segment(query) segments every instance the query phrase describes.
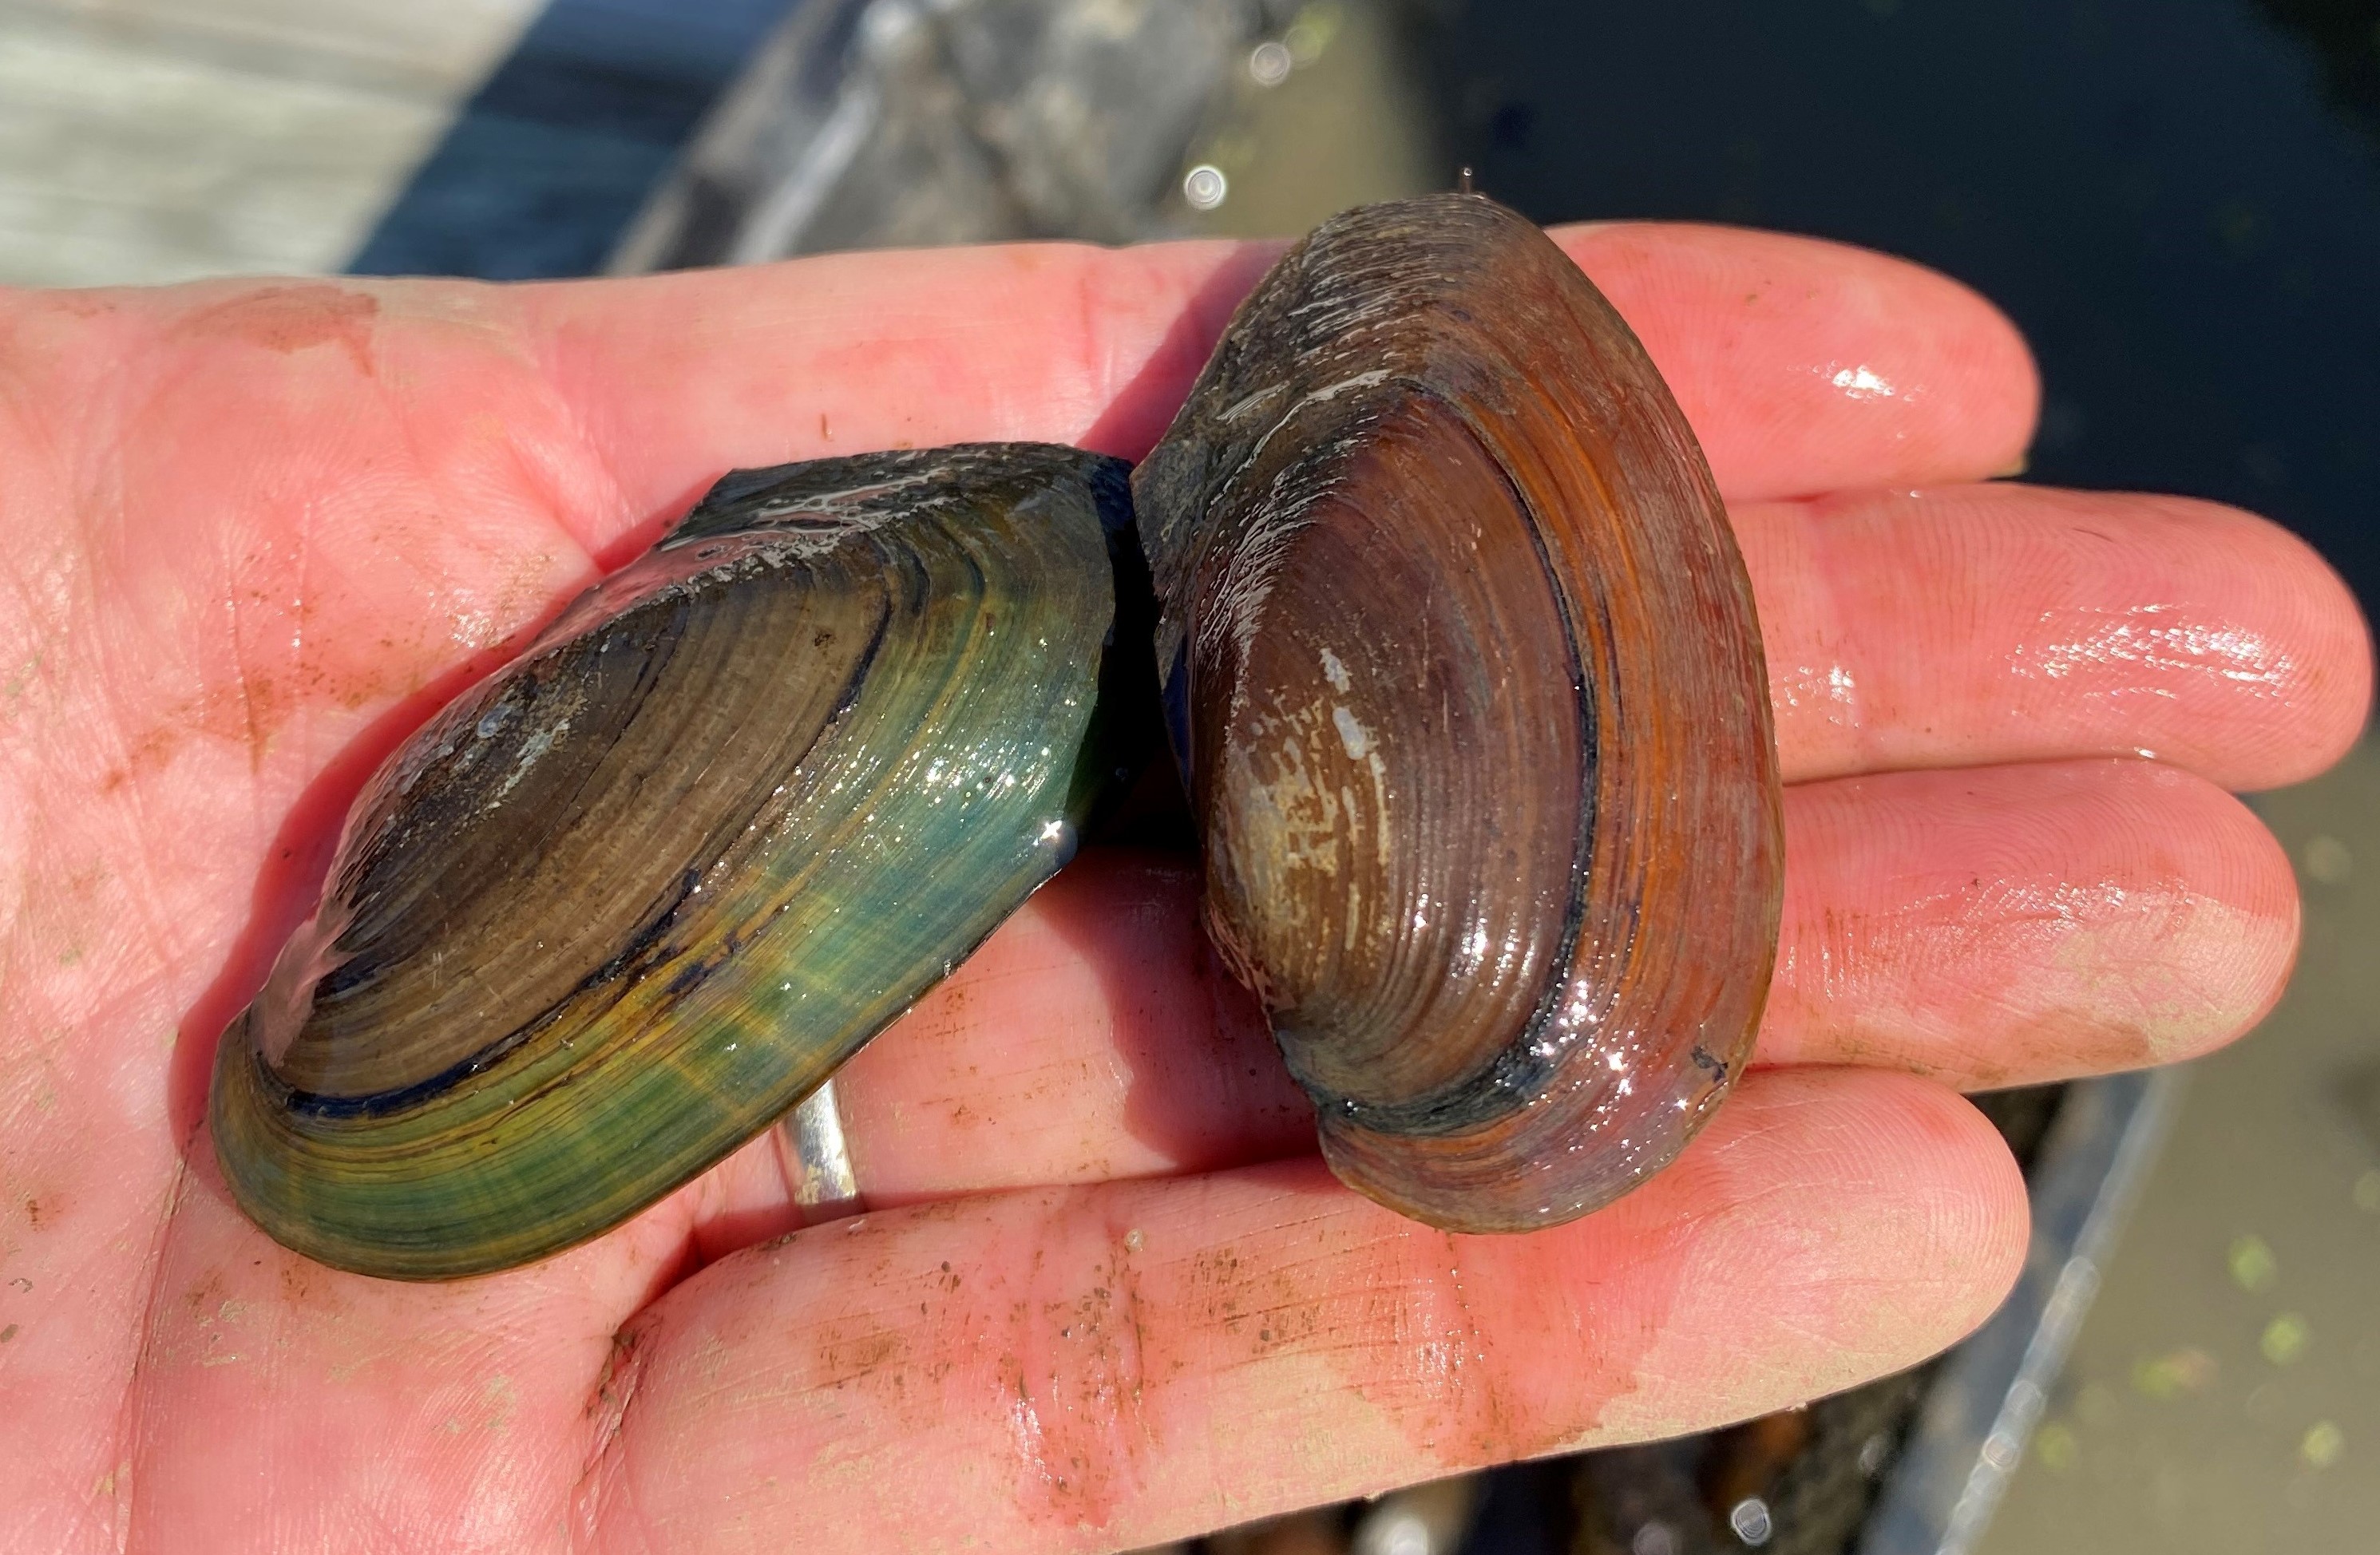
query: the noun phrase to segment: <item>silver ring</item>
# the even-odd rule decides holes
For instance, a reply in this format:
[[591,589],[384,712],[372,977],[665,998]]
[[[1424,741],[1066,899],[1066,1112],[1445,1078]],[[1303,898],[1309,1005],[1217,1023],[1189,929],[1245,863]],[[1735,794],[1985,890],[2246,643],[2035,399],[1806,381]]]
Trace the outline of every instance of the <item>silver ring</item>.
[[781,1121],[776,1132],[780,1162],[805,1225],[814,1225],[860,1213],[865,1208],[848,1149],[832,1079],[822,1084]]

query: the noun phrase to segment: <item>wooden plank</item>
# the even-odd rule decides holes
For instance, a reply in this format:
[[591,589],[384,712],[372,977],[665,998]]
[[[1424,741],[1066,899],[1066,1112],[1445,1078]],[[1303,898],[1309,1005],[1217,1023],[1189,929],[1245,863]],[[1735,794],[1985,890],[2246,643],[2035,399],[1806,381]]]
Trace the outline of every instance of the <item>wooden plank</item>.
[[0,0],[0,282],[50,285],[164,281],[215,273],[323,272],[340,267],[449,124],[455,108],[502,56],[538,7],[536,0],[439,0],[394,6],[304,0]]
[[455,103],[480,80],[541,7],[541,0],[407,0],[395,4],[364,0],[0,0],[0,15],[27,23],[42,22],[81,36],[188,59],[202,59],[246,67],[250,73],[317,79],[366,79]]

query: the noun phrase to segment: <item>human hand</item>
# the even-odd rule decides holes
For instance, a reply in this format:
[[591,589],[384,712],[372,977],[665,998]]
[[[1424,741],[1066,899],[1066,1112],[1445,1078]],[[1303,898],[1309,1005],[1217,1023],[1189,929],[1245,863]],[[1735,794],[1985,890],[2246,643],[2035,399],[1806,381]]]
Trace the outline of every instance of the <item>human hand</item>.
[[376,281],[0,297],[0,1450],[9,1547],[30,1549],[1092,1549],[1132,1545],[1501,1459],[1700,1427],[1802,1400],[1917,1360],[1979,1322],[2013,1278],[2027,1232],[2022,1184],[1997,1136],[1953,1091],[2188,1057],[2244,1030],[2279,991],[2298,925],[2289,863],[2226,790],[2308,777],[2355,737],[2370,695],[2369,647],[2350,597],[2310,551],[2261,519],[2199,503],[1976,483],[2019,460],[2035,408],[2032,366],[2008,325],[1956,285],[1893,261],[1803,240],[1675,226],[1606,226],[1561,234],[1670,377],[1728,495],[1762,611],[1789,795],[1785,936],[1755,1069],[1675,1167],[1605,1212],[1526,1238],[1451,1238],[1354,1198],[1313,1159],[1311,1120],[1247,1003],[1204,955],[1184,862],[1087,855],[838,1082],[868,1215],[800,1232],[773,1137],[601,1240],[532,1268],[444,1287],[385,1284],[322,1269],[269,1243],[230,1207],[199,1124],[213,1043],[297,915],[354,787],[408,727],[604,567],[630,557],[724,468],[972,438],[1046,438],[1137,456],[1154,440],[1267,251],[1226,244],[847,256],[753,270],[516,288]]

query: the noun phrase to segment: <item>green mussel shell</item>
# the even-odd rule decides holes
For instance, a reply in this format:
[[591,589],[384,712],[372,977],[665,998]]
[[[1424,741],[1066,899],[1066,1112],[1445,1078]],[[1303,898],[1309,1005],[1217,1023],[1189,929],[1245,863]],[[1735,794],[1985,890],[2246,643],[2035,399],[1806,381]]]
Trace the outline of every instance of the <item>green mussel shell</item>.
[[651,553],[579,597],[519,658],[446,708],[382,768],[353,809],[322,903],[221,1044],[211,1102],[216,1155],[243,1210],[279,1241],[329,1265],[399,1279],[450,1278],[526,1262],[603,1232],[710,1166],[787,1111],[970,952],[1068,856],[1084,785],[1076,775],[1114,609],[1111,553],[1129,518],[1123,465],[1069,448],[997,445],[877,455],[729,475]]

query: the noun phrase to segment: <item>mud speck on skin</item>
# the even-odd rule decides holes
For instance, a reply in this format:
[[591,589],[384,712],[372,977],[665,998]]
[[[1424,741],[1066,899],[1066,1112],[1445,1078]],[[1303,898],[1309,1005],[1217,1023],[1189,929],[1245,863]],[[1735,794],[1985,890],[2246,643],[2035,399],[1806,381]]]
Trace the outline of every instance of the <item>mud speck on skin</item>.
[[284,1299],[293,1305],[303,1304],[312,1294],[312,1283],[300,1267],[294,1263],[285,1263],[279,1271],[279,1281]]
[[183,329],[194,334],[232,338],[285,355],[325,344],[344,347],[359,375],[371,375],[370,344],[381,304],[371,296],[326,283],[261,286],[200,310],[183,322]]
[[224,1275],[218,1270],[209,1272],[185,1293],[184,1299],[190,1311],[195,1314],[210,1311],[221,1304],[226,1288]]
[[102,293],[92,290],[76,289],[35,294],[31,301],[78,321],[110,315],[117,311],[117,304]]
[[1140,1489],[1140,1469],[1156,1447],[1144,1408],[1145,1330],[1140,1278],[1123,1226],[1107,1223],[1111,1208],[1096,1197],[1063,1196],[1052,1201],[1038,1248],[1076,1254],[1036,1259],[1022,1298],[1010,1303],[1002,1379],[1009,1393],[1010,1435],[1020,1462],[1022,1505],[1036,1521],[1056,1529],[1104,1528]]
[[[899,1330],[859,1318],[845,1322],[830,1323],[805,1336],[816,1348],[815,1370],[809,1385],[838,1390],[895,1372],[910,1355],[910,1339]],[[889,1379],[897,1390],[899,1378]]]

